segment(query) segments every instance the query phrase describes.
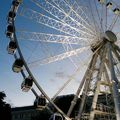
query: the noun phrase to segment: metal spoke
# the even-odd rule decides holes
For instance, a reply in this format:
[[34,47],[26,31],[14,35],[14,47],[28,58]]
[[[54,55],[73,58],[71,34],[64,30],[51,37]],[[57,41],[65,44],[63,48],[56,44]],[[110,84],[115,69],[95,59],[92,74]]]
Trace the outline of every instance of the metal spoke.
[[89,37],[92,38],[90,37],[94,38],[94,35],[92,35],[84,31],[80,30],[78,31],[74,28],[73,28],[70,26],[66,24],[64,24],[61,22],[47,16],[40,13],[38,13],[38,12],[28,8],[24,7],[23,6],[19,12],[19,15],[25,17],[38,23],[40,23],[49,27],[60,31],[70,35],[73,36],[82,37],[87,36],[89,39]]
[[99,33],[100,35],[99,31],[99,27],[95,19],[95,15],[94,17],[92,6],[90,0],[89,3],[90,11],[94,25],[96,32],[97,35],[100,40],[100,36]]
[[18,38],[21,40],[25,40],[36,41],[44,42],[53,43],[70,44],[73,44],[83,46],[90,46],[88,45],[92,44],[93,39],[89,40],[91,39],[85,38],[84,37],[82,38],[74,37],[61,35],[51,34],[41,33],[33,32],[19,31],[16,33],[18,34]]
[[[98,6],[96,2],[96,0],[94,0],[95,7],[97,15],[99,20],[100,26],[99,25],[97,21],[94,23],[97,23],[100,28],[101,32],[103,30],[102,21],[102,16],[100,16],[100,14],[98,10]],[[101,14],[103,14],[102,12]],[[103,6],[103,5],[102,4],[102,6]]]
[[94,33],[92,29],[88,29],[85,25],[80,23],[81,22],[78,22],[74,19],[72,19],[74,18],[69,15],[71,14],[68,14],[60,9],[59,9],[48,1],[41,0],[35,1],[37,0],[30,0],[33,2],[39,7],[43,9],[48,12],[48,13],[52,15],[56,18],[60,20],[60,21],[73,27],[74,28],[78,29],[78,31],[81,30],[85,31],[94,35]]
[[37,60],[33,62],[29,63],[28,62],[29,67],[38,66],[38,65],[42,65],[54,62],[62,60],[71,56],[79,54],[83,52],[84,52],[84,51],[89,49],[89,47],[85,47],[77,49],[76,49],[65,53],[54,56],[41,60]]
[[112,21],[112,22],[109,27],[109,30],[112,30],[114,27],[119,17],[120,16],[116,15],[115,16]]
[[[118,74],[120,73],[120,49],[118,45],[120,44],[119,24],[120,14],[120,8],[118,0],[74,0],[28,0],[30,1],[13,0],[7,18],[7,22],[6,35],[10,40],[7,49],[8,53],[14,56],[15,61],[12,67],[13,72],[20,73],[25,80],[27,75],[33,80],[34,86],[31,85],[30,88],[34,95],[38,97],[37,93],[34,88],[35,86],[39,90],[40,94],[42,94],[48,103],[44,106],[54,114],[54,112],[58,112],[65,120],[69,120],[73,119],[77,120],[86,119],[92,120],[99,119],[112,119],[120,120],[120,106],[119,85],[120,83]],[[69,93],[74,94],[73,100],[72,100],[66,115],[63,110],[54,103],[59,93]],[[32,69],[32,68],[40,66],[42,68],[36,70]],[[77,109],[77,115],[74,116],[73,114]],[[75,82],[69,86],[67,85],[71,82]],[[42,70],[46,70],[44,75]],[[65,80],[69,75],[69,79],[65,81]],[[108,95],[110,98],[111,102],[109,102]],[[41,78],[46,81],[40,81]],[[47,82],[49,86],[45,87]],[[42,82],[39,85],[38,81]],[[41,77],[38,76],[42,73]],[[19,20],[16,20],[18,16]],[[40,80],[36,80],[37,77]],[[21,65],[19,62],[21,60]],[[48,108],[50,106],[49,105],[53,107]],[[18,64],[16,61],[18,60]],[[51,96],[52,98],[48,97]]]
[[[64,3],[62,4],[67,3],[70,8],[73,12],[72,11],[71,17],[75,19],[77,21],[82,24],[85,24],[88,28],[93,29],[94,28],[90,23],[88,16],[86,14],[83,9],[84,7],[78,4],[79,3],[75,1],[77,0],[72,1],[70,0],[65,0],[62,2]],[[59,4],[58,7],[60,8],[62,7],[59,7]],[[82,20],[81,22],[79,21]],[[63,10],[64,12],[64,9]]]

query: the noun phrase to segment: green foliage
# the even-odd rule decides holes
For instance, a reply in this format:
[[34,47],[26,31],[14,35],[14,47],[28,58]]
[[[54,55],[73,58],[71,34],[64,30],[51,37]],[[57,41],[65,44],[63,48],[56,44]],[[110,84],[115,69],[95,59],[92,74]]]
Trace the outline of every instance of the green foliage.
[[4,99],[6,96],[4,92],[0,92],[0,120],[11,120],[12,116],[11,115],[11,106],[4,101]]

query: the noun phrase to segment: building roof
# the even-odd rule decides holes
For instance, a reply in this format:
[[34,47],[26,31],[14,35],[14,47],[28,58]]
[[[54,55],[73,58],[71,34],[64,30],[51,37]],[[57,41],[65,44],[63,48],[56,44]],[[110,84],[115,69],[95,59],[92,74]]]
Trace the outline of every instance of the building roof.
[[12,108],[12,112],[17,111],[18,111],[31,110],[36,109],[36,107],[32,105],[33,106],[29,106],[17,107]]

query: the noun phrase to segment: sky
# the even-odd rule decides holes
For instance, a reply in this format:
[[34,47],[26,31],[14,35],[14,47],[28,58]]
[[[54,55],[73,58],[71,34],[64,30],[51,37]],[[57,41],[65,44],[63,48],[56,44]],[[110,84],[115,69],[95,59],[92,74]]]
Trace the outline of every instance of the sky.
[[[1,25],[0,30],[0,57],[1,55],[0,60],[1,58],[0,67],[1,65],[0,74],[1,72],[0,77],[1,75],[0,80],[0,91],[4,91],[7,97],[6,98],[7,101],[11,104],[13,105],[11,106],[18,106],[22,104],[20,103],[24,103],[25,99],[25,95],[27,99],[27,97],[31,97],[32,101],[34,99],[33,95],[31,93],[26,95],[21,92],[20,89],[20,84],[22,83],[20,83],[22,79],[21,80],[21,75],[16,74],[12,72],[12,65],[14,60],[13,56],[8,55],[6,50],[8,42],[10,41],[8,40],[10,39],[6,38],[5,32],[7,24],[6,19],[7,14],[10,8],[11,2],[11,0],[3,0],[2,2],[1,0],[0,9],[0,27]],[[31,104],[31,102],[30,101],[26,101],[27,104]]]
[[[9,40],[10,39],[6,38],[5,32],[7,24],[6,19],[6,17],[10,8],[11,4],[11,0],[3,0],[0,5],[0,30],[0,62],[1,60],[0,65],[1,66],[0,73],[0,91],[4,91],[7,97],[6,96],[6,101],[10,103],[13,106],[11,107],[22,106],[32,105],[35,99],[35,97],[31,91],[27,93],[21,91],[21,84],[23,80],[23,78],[21,74],[14,73],[12,70],[12,65],[14,61],[14,57],[13,56],[8,54],[6,49],[8,44]],[[72,72],[76,70],[75,66],[68,60],[67,61],[54,63],[36,68],[34,69],[33,67],[32,71],[35,77],[38,81],[38,83],[42,85],[43,89],[50,95],[48,96],[53,96],[56,90],[61,87],[64,82],[70,78]],[[46,31],[47,28],[44,26],[40,25],[40,27],[36,27],[39,25],[35,23],[34,24],[28,20],[24,19],[26,18],[20,18],[20,20],[18,15],[18,19],[16,21],[17,30],[29,30],[34,32],[35,31]],[[20,42],[20,45],[22,49],[23,55],[27,61],[30,56],[32,51],[34,50],[38,43],[34,43],[27,41]],[[39,48],[32,56],[34,56],[29,60],[36,59],[40,54],[42,57],[40,59],[45,57],[47,57],[43,55],[45,54],[49,55],[48,51],[45,51],[47,50],[43,48],[42,52],[44,52],[44,53],[42,56],[42,53],[38,53],[39,51],[38,52]],[[61,47],[58,45],[57,44],[53,51],[61,50]],[[71,83],[71,88],[67,88],[65,93],[70,90],[74,89],[74,85],[72,88],[72,84],[74,83]],[[40,94],[42,94],[36,89],[35,85],[34,87],[39,95]],[[41,49],[44,44],[45,43],[42,43],[40,46]],[[27,50],[26,47],[31,48],[31,53],[28,48]],[[55,46],[51,44],[50,47]],[[36,44],[34,45],[32,47],[32,44]],[[47,33],[48,31],[50,32],[48,28]],[[57,32],[55,31],[53,30],[53,32]],[[47,45],[44,47],[48,47]]]
[[[89,48],[86,45],[85,48],[84,52],[79,55],[76,55],[67,59],[59,61],[54,62],[54,63],[42,65],[38,65],[34,67],[30,67],[30,69],[37,81],[48,95],[48,96],[52,97],[56,92],[67,80],[71,79],[71,75],[74,78],[70,84],[65,89],[61,94],[66,94],[75,93],[76,89],[78,86],[83,76],[90,59],[92,55],[92,53]],[[1,65],[0,74],[0,91],[4,91],[7,97],[6,96],[6,101],[10,103],[13,106],[11,107],[32,105],[35,99],[35,98],[34,94],[30,91],[26,93],[21,91],[21,84],[23,80],[22,74],[18,73],[14,73],[12,70],[12,65],[14,61],[14,57],[13,56],[8,54],[6,49],[9,41],[5,34],[6,26],[7,26],[6,17],[10,9],[11,3],[12,0],[3,0],[0,5],[0,67]],[[37,16],[32,16],[34,17],[33,21],[30,17],[33,15],[29,13],[28,12],[23,12],[23,16],[21,16],[17,15],[15,22],[16,30],[20,48],[25,59],[28,65],[32,62],[35,61],[41,60],[48,57],[64,53],[65,51],[64,47],[67,47],[68,51],[71,50],[81,47],[80,45],[65,46],[65,44],[48,43],[32,41],[27,40],[27,38],[20,39],[21,35],[18,33],[26,31],[33,32],[38,32],[42,33],[64,35],[69,36],[68,33],[66,35],[63,31],[59,31],[56,29],[51,28],[40,23],[39,19],[39,15]],[[52,16],[45,11],[40,8],[33,3],[29,1],[24,1],[24,6],[32,9],[43,15],[45,15],[59,21],[59,19],[54,16]],[[110,11],[108,11],[108,17],[109,15],[108,23],[111,23],[112,19],[111,15],[112,15]],[[83,3],[83,5],[89,5],[88,0],[84,1],[85,0],[81,0],[81,3]],[[115,32],[119,32],[119,28],[115,25],[114,30]],[[41,94],[35,86],[34,84],[33,86],[39,95]],[[74,76],[75,72],[79,67],[79,71],[76,76],[75,74]],[[21,6],[18,11],[19,13],[23,10]],[[30,18],[28,20],[25,16],[24,18],[24,13]],[[31,38],[34,36],[30,36],[30,33],[28,33],[29,38]],[[89,13],[88,15],[91,20],[91,16]],[[97,16],[96,21],[99,22],[98,18]],[[26,76],[29,74],[25,71]],[[101,11],[101,7],[97,10]],[[95,16],[96,14],[96,10],[94,14]],[[117,24],[120,24],[119,20]],[[71,2],[75,0],[70,0]],[[94,7],[92,8],[96,7],[92,4]]]

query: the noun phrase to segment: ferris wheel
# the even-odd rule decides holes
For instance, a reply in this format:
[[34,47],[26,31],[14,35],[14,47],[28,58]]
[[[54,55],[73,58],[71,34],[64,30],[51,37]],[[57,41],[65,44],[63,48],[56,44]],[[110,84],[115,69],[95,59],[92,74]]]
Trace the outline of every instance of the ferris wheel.
[[[41,103],[47,107],[46,100],[52,104],[57,111],[60,116],[67,120],[112,120],[120,120],[120,100],[119,95],[120,63],[120,47],[119,49],[120,41],[120,1],[118,0],[26,0],[13,0],[10,10],[7,17],[7,23],[6,36],[10,39],[9,43],[7,47],[8,53],[13,55],[15,59],[14,64],[13,62],[12,70],[17,73],[21,73],[24,79],[23,83],[21,85],[21,89],[26,92],[30,90],[38,97],[34,87],[37,87],[41,94],[40,100],[42,100]],[[67,113],[64,113],[54,102],[54,101],[58,95],[62,95],[64,94],[74,94],[74,97],[69,108]],[[71,117],[71,113],[72,113],[79,97],[80,101],[80,105],[76,115]]]

